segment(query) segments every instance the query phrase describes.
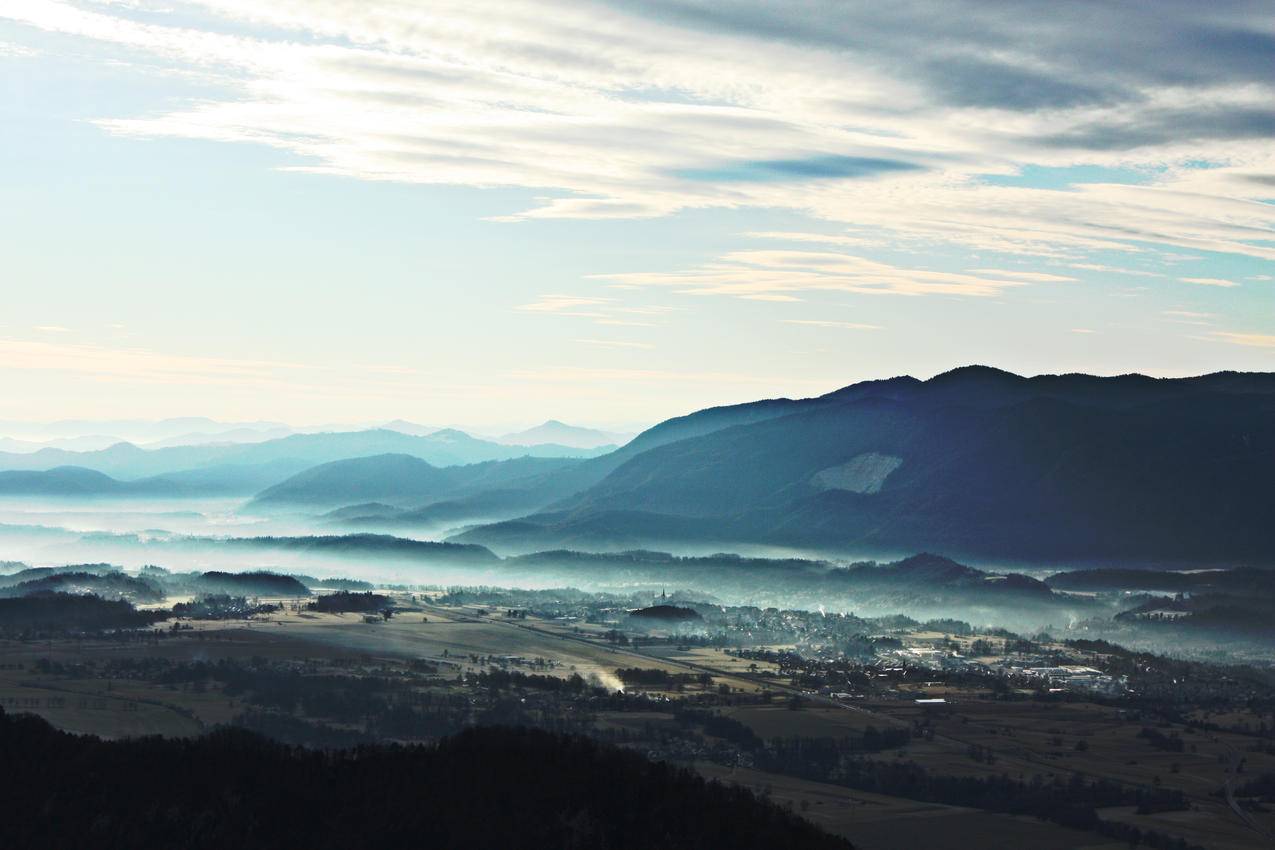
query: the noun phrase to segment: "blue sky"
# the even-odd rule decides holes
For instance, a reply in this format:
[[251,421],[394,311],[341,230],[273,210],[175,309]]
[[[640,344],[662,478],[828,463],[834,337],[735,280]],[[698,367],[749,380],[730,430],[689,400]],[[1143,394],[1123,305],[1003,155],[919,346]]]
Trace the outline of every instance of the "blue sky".
[[11,0],[0,8],[0,219],[5,237],[0,353],[0,419],[198,415],[314,422],[407,419],[489,428],[554,418],[606,425],[642,424],[711,404],[826,391],[862,378],[932,373],[975,361],[1025,372],[1174,373],[1275,367],[1275,79],[1275,30],[1261,4],[1165,2],[1148,21],[1128,4],[899,3],[889,10],[870,4],[650,3],[639,11],[606,3],[381,3],[338,0],[155,2],[148,0]]

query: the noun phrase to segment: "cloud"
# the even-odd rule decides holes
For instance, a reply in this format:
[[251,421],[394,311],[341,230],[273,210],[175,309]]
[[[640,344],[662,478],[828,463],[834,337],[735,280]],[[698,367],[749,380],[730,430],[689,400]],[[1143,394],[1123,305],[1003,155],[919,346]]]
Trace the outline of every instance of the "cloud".
[[0,369],[16,371],[53,371],[71,373],[99,380],[116,380],[155,384],[219,384],[234,385],[270,383],[283,385],[301,366],[282,362],[167,354],[139,348],[113,348],[89,344],[66,344],[0,339]]
[[1235,104],[1200,108],[1196,106],[1164,109],[1136,114],[1129,120],[1120,115],[1102,119],[1041,139],[1045,145],[1092,151],[1128,151],[1140,148],[1195,142],[1268,139],[1275,134],[1275,110],[1262,105]]
[[517,310],[528,312],[596,318],[606,315],[596,309],[609,304],[614,299],[595,297],[554,294],[540,295],[537,301],[517,306]]
[[825,388],[826,381],[742,372],[586,367],[567,366],[517,370],[510,373],[510,377],[518,381],[528,381],[557,384],[600,384],[607,385],[618,382],[650,385],[664,388],[680,385],[702,385],[708,388],[718,388],[724,385],[779,387],[786,386]]
[[582,338],[573,340],[577,343],[600,347],[623,349],[651,349],[655,346],[645,343],[619,340]]
[[1223,341],[1236,345],[1263,348],[1275,348],[1275,335],[1252,333],[1222,332],[1215,332],[1213,336]]
[[653,320],[673,312],[674,308],[661,305],[621,305],[616,303],[616,299],[587,295],[546,294],[539,297],[536,301],[518,306],[517,310],[536,314],[588,319],[597,325],[620,327],[653,327],[658,323]]
[[[1250,177],[1275,174],[1275,85],[1270,74],[1269,6],[1260,0],[1164,1],[1151,14],[1140,4],[920,0],[883,6],[811,0],[798,16],[777,4],[746,0],[723,7],[705,0],[655,0],[649,3],[487,0],[455,5],[325,0],[265,4],[248,0],[187,0],[168,16],[159,2],[78,4],[63,0],[30,0],[0,6],[18,38],[28,29],[58,33],[100,46],[100,60],[206,79],[198,99],[172,98],[142,112],[97,115],[98,126],[113,134],[253,143],[289,152],[296,170],[368,180],[530,189],[542,200],[500,220],[657,217],[694,209],[792,209],[891,244],[936,245],[1084,262],[1098,252],[1138,253],[1153,245],[1275,259],[1275,205],[1260,203],[1270,186]],[[1078,180],[1067,186],[988,185],[985,175],[1081,165],[1151,174],[1140,186]]]
[[38,325],[33,327],[34,330],[44,333],[70,333],[72,329],[59,325]]
[[804,295],[820,292],[839,292],[876,295],[943,295],[981,297],[997,295],[1005,289],[1027,285],[1018,275],[958,273],[897,266],[846,253],[826,251],[772,250],[739,250],[723,255],[711,263],[678,272],[634,272],[592,275],[591,278],[626,287],[668,288],[679,294],[725,296],[750,300],[797,301]]
[[827,320],[815,320],[787,319],[782,321],[787,324],[801,325],[818,327],[848,329],[853,330],[877,330],[881,328],[876,325],[850,322]]
[[923,65],[923,74],[932,91],[946,104],[1023,111],[1092,105],[1128,99],[1128,92],[1118,89],[1105,89],[1099,85],[1071,80],[1049,70],[1039,70],[1017,64],[1011,61],[993,62],[980,57],[964,56],[934,60]]
[[1001,278],[1010,278],[1035,283],[1064,282],[1074,282],[1076,278],[1046,273],[1014,270],[992,269],[973,269],[969,272],[973,274],[986,275]]
[[830,234],[784,231],[751,231],[738,234],[743,237],[753,239],[767,239],[801,243],[816,243],[863,247],[873,247],[882,245],[883,241],[879,238],[856,235],[842,234]]
[[1189,278],[1180,278],[1181,282],[1197,285],[1225,288],[1232,288],[1240,285],[1236,282],[1226,279],[1202,277],[1193,277]]
[[1145,270],[1131,269],[1095,263],[1070,263],[1068,266],[1075,269],[1144,277],[1164,277],[1164,274]]
[[1085,335],[1097,333],[1094,330],[1086,328],[1072,328],[1068,331],[1071,333]]
[[3,41],[0,41],[0,58],[10,57],[11,58],[31,58],[39,55],[39,51],[25,46]]
[[1177,324],[1197,326],[1207,326],[1212,325],[1216,315],[1212,313],[1178,309],[1162,310],[1162,315],[1166,317],[1165,321],[1172,322]]
[[674,176],[688,180],[718,183],[747,182],[805,182],[813,180],[844,179],[858,179],[893,173],[917,170],[921,168],[918,164],[896,159],[833,155],[829,154],[798,159],[747,161],[700,168],[675,169],[671,172]]

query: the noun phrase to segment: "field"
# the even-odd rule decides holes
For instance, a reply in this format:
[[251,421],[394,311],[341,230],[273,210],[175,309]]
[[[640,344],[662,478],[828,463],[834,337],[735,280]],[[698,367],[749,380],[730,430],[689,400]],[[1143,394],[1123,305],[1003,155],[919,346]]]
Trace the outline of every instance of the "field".
[[[937,776],[1006,776],[1023,782],[1104,778],[1130,786],[1178,789],[1190,801],[1188,810],[1140,815],[1128,807],[1103,810],[1100,817],[1181,838],[1194,845],[1225,850],[1268,846],[1275,816],[1232,806],[1222,789],[1242,778],[1275,771],[1275,756],[1254,749],[1252,737],[1154,722],[1155,729],[1181,737],[1182,751],[1164,751],[1139,735],[1146,723],[1120,707],[1090,701],[1042,702],[1029,699],[994,699],[985,688],[915,684],[850,700],[814,694],[776,675],[774,664],[755,663],[708,646],[619,646],[607,640],[602,627],[530,617],[512,618],[483,608],[450,606],[403,595],[398,613],[386,622],[356,614],[317,614],[285,601],[283,612],[240,621],[194,621],[161,636],[121,640],[0,641],[0,704],[8,711],[33,711],[63,729],[115,738],[142,734],[191,735],[233,720],[247,708],[243,695],[225,693],[220,686],[163,681],[146,675],[104,676],[102,670],[226,660],[242,663],[299,665],[312,674],[412,676],[425,665],[431,672],[410,687],[465,700],[470,692],[461,678],[498,668],[566,679],[576,674],[610,691],[621,687],[615,671],[634,667],[665,674],[678,685],[644,687],[646,704],[595,711],[587,721],[598,732],[621,741],[680,734],[677,715],[658,701],[692,696],[766,740],[794,737],[840,739],[861,736],[868,728],[910,730],[911,741],[874,758],[916,762]],[[1022,846],[1113,850],[1124,845],[1092,832],[1075,830],[1030,818],[878,794],[697,757],[694,766],[707,776],[757,789],[868,850],[904,847]],[[941,695],[947,703],[921,706],[915,699]]]

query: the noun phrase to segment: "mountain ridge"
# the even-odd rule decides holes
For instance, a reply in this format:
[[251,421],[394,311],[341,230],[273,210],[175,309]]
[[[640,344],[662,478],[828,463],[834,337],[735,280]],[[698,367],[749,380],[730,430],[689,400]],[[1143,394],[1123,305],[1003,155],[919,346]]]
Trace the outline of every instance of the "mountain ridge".
[[[857,383],[811,400],[779,399],[704,411],[655,426],[623,450],[580,466],[611,466],[597,482],[540,512],[509,522],[467,530],[457,540],[537,548],[559,544],[622,545],[702,538],[875,552],[936,548],[963,556],[1097,558],[1253,559],[1275,563],[1274,517],[1261,483],[1275,473],[1275,374],[1227,372],[1191,377],[1048,375],[1027,378],[987,367],[959,367],[922,382],[908,377]],[[671,431],[681,439],[659,440]]]

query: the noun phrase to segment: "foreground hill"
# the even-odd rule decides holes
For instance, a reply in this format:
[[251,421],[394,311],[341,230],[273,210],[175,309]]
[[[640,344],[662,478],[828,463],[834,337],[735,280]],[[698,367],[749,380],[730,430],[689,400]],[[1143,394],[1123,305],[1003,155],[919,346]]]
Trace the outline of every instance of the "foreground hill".
[[[467,532],[458,539],[514,549],[567,545],[613,547],[668,540],[733,540],[885,552],[931,548],[959,555],[1038,559],[1166,558],[1192,562],[1213,559],[1275,563],[1275,502],[1265,494],[1275,472],[1275,375],[1222,373],[1189,379],[1071,375],[1028,378],[972,366],[922,381],[906,378],[859,384],[813,400],[764,402],[721,411],[730,424],[718,429],[683,428],[685,436],[660,443],[658,433],[678,428],[675,419],[636,438],[606,477],[543,513]],[[709,424],[717,417],[707,410],[681,422]],[[618,452],[580,467],[617,460]]]
[[0,712],[0,749],[9,765],[25,765],[0,777],[0,808],[7,848],[90,846],[144,848],[304,847],[319,850],[326,848],[434,846],[458,848],[546,848],[550,847],[643,848],[846,848],[851,845],[747,791],[708,782],[692,772],[583,739],[517,729],[470,729],[433,747],[371,747],[327,753],[285,747],[242,731],[226,730],[193,740],[144,739],[109,742],[55,731],[45,721],[29,716],[10,717]]

